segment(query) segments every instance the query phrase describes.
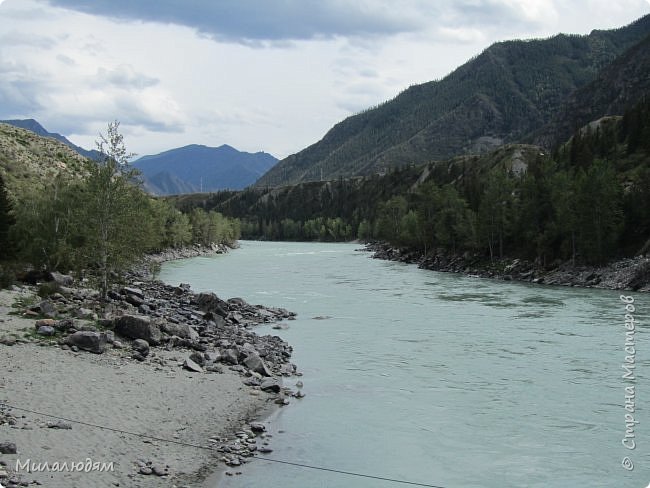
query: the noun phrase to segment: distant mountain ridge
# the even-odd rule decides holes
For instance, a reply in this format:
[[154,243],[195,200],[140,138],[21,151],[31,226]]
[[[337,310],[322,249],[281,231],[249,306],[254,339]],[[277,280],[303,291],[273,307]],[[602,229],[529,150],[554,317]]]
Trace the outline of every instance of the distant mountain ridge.
[[[160,154],[144,156],[132,162],[132,166],[142,171],[145,190],[156,195],[168,195],[194,193],[202,191],[209,192],[227,189],[242,189],[254,183],[279,160],[266,152],[253,153],[241,152],[230,146],[211,147],[194,144],[162,152]],[[39,136],[54,139],[64,144],[84,157],[96,161],[100,159],[100,153],[96,150],[87,150],[76,145],[60,134],[50,132],[34,119],[1,120],[5,124],[32,132]]]
[[153,155],[143,156],[131,164],[143,173],[145,188],[150,192],[157,195],[167,195],[200,192],[211,192],[227,189],[242,189],[252,184],[278,162],[277,158],[265,152],[249,153],[240,151],[228,145],[215,147],[194,144]]
[[382,105],[350,117],[335,125],[320,141],[281,161],[257,182],[257,186],[274,186],[302,182],[370,174],[401,165],[440,160],[463,154],[483,152],[508,142],[519,142],[551,121],[561,108],[569,95],[593,81],[601,70],[650,34],[650,14],[625,27],[604,31],[595,30],[586,36],[560,34],[549,39],[501,42],[494,44],[441,80],[413,86]]
[[94,160],[98,160],[101,154],[96,150],[88,150],[76,145],[70,141],[64,136],[60,134],[47,131],[40,123],[33,119],[15,119],[13,120],[0,120],[0,123],[3,123],[31,131],[40,136],[52,138],[66,145],[85,157]]

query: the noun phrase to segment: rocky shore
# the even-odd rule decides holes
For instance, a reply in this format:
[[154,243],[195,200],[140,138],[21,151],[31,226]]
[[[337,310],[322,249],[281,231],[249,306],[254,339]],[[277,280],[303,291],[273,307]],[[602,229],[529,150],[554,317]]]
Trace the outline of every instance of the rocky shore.
[[148,255],[145,259],[145,263],[155,263],[159,264],[168,261],[183,259],[201,256],[208,256],[218,254],[223,254],[229,252],[229,250],[237,248],[238,244],[234,243],[231,247],[224,244],[214,244],[210,246],[193,245],[180,248],[173,248],[167,249],[158,253]]
[[435,271],[461,273],[478,277],[552,285],[619,290],[626,290],[646,292],[650,291],[650,257],[642,256],[620,260],[601,267],[575,266],[569,262],[559,263],[552,267],[546,268],[522,259],[503,259],[492,262],[481,256],[468,254],[458,255],[442,252],[424,257],[420,252],[392,247],[380,242],[366,244],[365,250],[373,253],[373,258],[416,264],[421,268]]
[[[6,487],[41,485],[52,487],[89,486],[160,487],[160,476],[166,479],[165,486],[215,486],[209,478],[221,461],[229,475],[234,475],[255,452],[271,453],[264,424],[256,420],[271,407],[290,404],[290,398],[302,398],[303,392],[286,387],[282,379],[300,374],[290,360],[292,348],[278,336],[254,334],[255,325],[294,319],[294,314],[286,310],[250,304],[240,298],[222,299],[213,293],[193,293],[188,285],[172,286],[146,279],[143,270],[131,274],[125,284],[110,290],[107,303],[100,303],[97,291],[75,286],[71,277],[53,273],[46,284],[22,286],[0,292],[0,430],[0,483]],[[113,463],[112,472],[69,471],[51,471],[52,463],[87,461]],[[24,469],[25,460],[35,463],[49,462],[49,471]],[[17,461],[24,464],[16,473]],[[46,416],[52,415],[81,423]],[[103,430],[88,424],[108,427]]]

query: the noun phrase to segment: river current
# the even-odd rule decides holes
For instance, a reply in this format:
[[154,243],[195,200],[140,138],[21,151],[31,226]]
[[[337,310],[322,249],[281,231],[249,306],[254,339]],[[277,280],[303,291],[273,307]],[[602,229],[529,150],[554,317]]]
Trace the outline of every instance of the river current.
[[[646,488],[650,481],[650,339],[647,320],[650,301],[646,294],[623,292],[634,299],[634,342],[634,355],[626,350],[625,304],[620,299],[621,292],[521,284],[422,270],[413,265],[376,260],[353,244],[243,242],[241,248],[223,256],[196,258],[164,263],[159,278],[170,284],[190,283],[194,291],[213,291],[223,298],[239,296],[250,302],[283,307],[299,314],[286,331],[259,326],[256,333],[279,335],[294,347],[293,359],[304,377],[283,380],[290,386],[301,380],[306,397],[280,410],[266,421],[272,437],[270,458],[314,466],[448,488],[541,487],[545,488],[594,487]],[[243,475],[227,477],[218,485],[230,488],[267,486],[289,488],[332,487],[399,487],[405,484],[255,460],[242,467]],[[634,376],[624,378],[626,355]],[[626,413],[628,442],[635,441],[635,449],[625,448]],[[622,466],[625,457],[635,466],[631,471]]]

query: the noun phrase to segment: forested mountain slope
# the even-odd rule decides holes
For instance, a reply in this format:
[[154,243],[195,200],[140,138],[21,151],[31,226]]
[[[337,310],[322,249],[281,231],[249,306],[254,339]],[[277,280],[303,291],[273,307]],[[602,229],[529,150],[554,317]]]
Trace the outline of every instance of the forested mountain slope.
[[504,143],[519,141],[528,134],[541,128],[553,118],[571,93],[593,81],[599,72],[627,50],[650,35],[650,14],[623,28],[605,31],[594,31],[586,36],[561,34],[544,40],[511,41],[496,43],[443,79],[410,87],[395,98],[379,106],[348,118],[337,124],[317,143],[281,161],[257,182],[258,187],[359,175],[367,175],[405,164],[420,163],[488,150]]

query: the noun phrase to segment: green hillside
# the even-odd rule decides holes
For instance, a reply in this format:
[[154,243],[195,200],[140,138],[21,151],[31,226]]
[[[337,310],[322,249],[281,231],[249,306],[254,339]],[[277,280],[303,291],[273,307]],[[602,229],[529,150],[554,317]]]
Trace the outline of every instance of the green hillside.
[[8,192],[11,196],[18,198],[25,194],[42,190],[59,174],[67,178],[78,178],[88,174],[87,159],[66,145],[54,139],[39,136],[31,131],[0,123],[0,175],[6,184]]
[[413,86],[390,101],[344,120],[333,127],[319,142],[281,161],[257,182],[258,187],[376,173],[400,165],[450,158],[456,155],[488,151],[504,143],[515,142],[549,122],[572,92],[594,80],[600,71],[628,49],[643,40],[650,32],[650,16],[645,16],[627,27],[606,31],[594,31],[586,36],[560,35],[544,40],[510,41],[495,44],[441,80]]

